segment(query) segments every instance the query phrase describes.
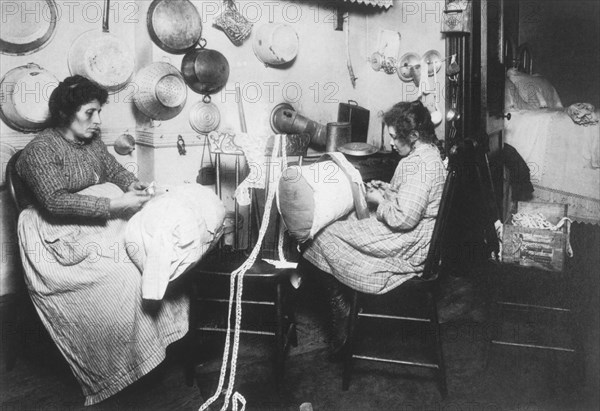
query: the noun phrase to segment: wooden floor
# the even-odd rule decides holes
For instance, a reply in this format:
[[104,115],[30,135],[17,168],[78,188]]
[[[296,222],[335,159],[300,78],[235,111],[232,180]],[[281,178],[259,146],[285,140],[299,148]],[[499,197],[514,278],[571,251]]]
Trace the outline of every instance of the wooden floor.
[[[326,340],[323,322],[323,307],[313,301],[311,289],[300,292],[299,346],[290,352],[283,390],[277,393],[272,377],[269,346],[263,339],[251,338],[242,340],[236,387],[248,400],[248,410],[298,410],[301,403],[309,402],[318,410],[594,410],[600,409],[599,391],[600,347],[600,257],[595,251],[600,243],[599,231],[585,226],[575,230],[573,245],[579,256],[572,268],[580,293],[577,298],[583,309],[579,322],[585,351],[585,382],[577,384],[572,356],[535,350],[489,347],[490,330],[497,330],[498,322],[487,315],[483,289],[495,287],[498,274],[482,273],[483,282],[459,278],[447,288],[453,289],[444,308],[447,321],[441,329],[446,359],[449,397],[442,401],[436,384],[429,371],[359,363],[348,391],[341,391],[341,366],[326,360]],[[197,371],[199,387],[185,386],[181,364],[182,359],[177,345],[173,346],[166,361],[150,374],[108,400],[91,407],[83,407],[83,397],[77,383],[44,331],[29,317],[31,322],[27,323],[19,341],[19,356],[12,371],[5,371],[6,357],[0,365],[0,410],[195,410],[214,392],[219,376],[221,344],[211,341],[200,349],[212,352]],[[397,337],[388,330],[367,330],[366,346],[385,346],[388,351],[421,349],[422,339],[418,334]],[[568,338],[564,330],[542,324],[542,331],[532,331]],[[2,334],[3,349],[13,330],[12,325],[3,321]],[[511,333],[527,331],[506,319],[505,325]]]

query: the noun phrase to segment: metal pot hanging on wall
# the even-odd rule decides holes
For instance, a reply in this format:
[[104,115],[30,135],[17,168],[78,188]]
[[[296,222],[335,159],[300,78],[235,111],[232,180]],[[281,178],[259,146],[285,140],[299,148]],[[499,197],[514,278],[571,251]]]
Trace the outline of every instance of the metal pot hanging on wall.
[[[50,117],[48,101],[52,92],[58,85],[59,81],[55,75],[34,63],[29,64],[11,69],[0,81],[0,117],[9,127],[22,132],[36,132],[46,127]],[[31,92],[31,90],[38,90],[40,94]]]
[[[7,11],[6,16],[3,14],[2,25],[0,32],[0,53],[8,55],[20,56],[36,52],[46,46],[52,39],[55,33],[59,14],[57,6],[54,0],[29,0],[26,2],[3,2],[3,13]],[[9,17],[8,9],[11,5],[21,8],[13,17]],[[36,10],[33,14],[29,10]],[[44,18],[40,18],[40,12],[43,17]]]
[[194,49],[186,53],[182,60],[181,71],[187,85],[195,92],[199,94],[206,95],[214,94],[223,88],[228,80],[230,70],[228,60],[219,51],[205,48],[206,40],[201,39],[199,43],[199,48]]
[[202,30],[202,26],[201,17],[195,5],[190,0],[154,0],[149,7],[147,17],[147,26],[150,37],[157,46],[166,51],[173,54],[183,54],[193,49],[201,38]]
[[109,32],[109,22],[110,0],[104,0],[102,31],[92,30],[85,32],[78,37],[71,46],[68,56],[68,65],[71,75],[83,75],[101,87],[105,88],[108,92],[113,93],[123,89],[129,82],[134,72],[135,63],[133,54],[125,42],[120,38]]

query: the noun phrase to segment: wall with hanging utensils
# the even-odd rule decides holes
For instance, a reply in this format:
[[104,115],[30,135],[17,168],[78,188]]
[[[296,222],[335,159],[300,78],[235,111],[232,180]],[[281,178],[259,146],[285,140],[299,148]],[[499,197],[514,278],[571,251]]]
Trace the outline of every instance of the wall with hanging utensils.
[[[397,76],[374,71],[368,59],[378,46],[379,34],[382,29],[401,33],[399,53],[416,52],[422,55],[427,50],[444,50],[444,40],[440,31],[443,0],[411,1],[395,0],[393,6],[386,10],[360,4],[309,0],[254,1],[240,0],[235,2],[238,11],[252,26],[252,33],[245,39],[235,34],[235,26],[226,26],[220,18],[221,29],[213,25],[226,11],[222,0],[191,0],[202,18],[202,36],[206,41],[206,48],[220,52],[229,63],[228,81],[221,90],[211,95],[211,101],[220,114],[217,130],[239,133],[243,128],[239,109],[243,107],[245,128],[249,134],[268,135],[273,133],[270,124],[271,111],[277,105],[285,101],[305,117],[322,124],[337,121],[339,104],[353,100],[371,112],[366,141],[378,147],[381,143],[381,123],[377,113],[402,100],[414,100],[419,96],[415,84],[402,82]],[[152,1],[112,0],[109,30],[130,47],[135,56],[135,72],[132,81],[121,90],[111,95],[102,113],[103,138],[110,146],[125,131],[136,138],[136,149],[129,155],[115,157],[133,169],[143,178],[165,184],[178,184],[195,181],[201,165],[203,138],[190,124],[190,119],[203,97],[188,86],[185,104],[175,117],[164,120],[152,119],[135,107],[133,96],[137,89],[135,73],[154,62],[167,62],[180,70],[184,54],[172,54],[157,45],[150,36],[147,24],[147,15]],[[60,79],[69,75],[68,56],[70,47],[81,34],[89,30],[101,31],[103,0],[77,1],[55,0],[60,17],[53,38],[42,48],[31,54],[18,56],[2,55],[1,74],[5,75],[8,70],[32,62],[39,64]],[[15,131],[2,122],[0,126],[2,137],[18,148],[23,147],[33,135]],[[335,15],[333,5],[347,5],[350,14],[341,31],[334,29]],[[183,101],[173,93],[181,91],[175,78],[162,89],[171,92],[162,102],[166,104]],[[228,208],[233,208],[232,182],[226,181],[224,199]],[[22,18],[23,10],[3,10],[2,18]],[[443,67],[438,74],[438,91],[443,91],[445,75]],[[348,69],[349,57],[356,80],[353,86]],[[45,18],[42,12],[25,14],[26,18]],[[425,102],[433,108],[434,95],[429,94]],[[441,138],[444,134],[443,123],[435,130]],[[178,144],[179,135],[185,144],[185,155]],[[225,163],[233,169],[233,159],[225,157]],[[240,92],[241,104],[236,97],[236,85]],[[4,2],[22,6],[23,1]],[[264,53],[273,49],[274,57]],[[389,138],[385,135],[386,144],[389,150]],[[436,94],[437,98],[444,98],[441,92]]]
[[[238,102],[236,100],[236,85],[240,90],[248,134],[271,134],[270,117],[272,109],[279,103],[288,102],[302,115],[321,124],[337,121],[339,105],[353,99],[372,113],[366,140],[379,148],[381,140],[381,123],[376,113],[401,100],[413,100],[418,98],[418,89],[414,84],[400,81],[397,75],[389,75],[371,70],[368,58],[377,45],[380,30],[387,29],[401,32],[400,54],[411,51],[422,54],[431,49],[444,51],[444,40],[440,31],[443,1],[414,2],[410,1],[395,1],[394,6],[386,11],[363,5],[350,5],[349,22],[344,23],[344,30],[349,30],[349,47],[346,51],[346,32],[334,30],[334,11],[332,2],[302,1],[236,1],[237,9],[253,25],[251,35],[239,45],[234,44],[225,33],[213,24],[224,11],[222,1],[192,1],[202,17],[202,36],[206,41],[206,48],[217,50],[229,61],[229,79],[220,91],[211,95],[211,101],[220,112],[219,131],[241,132]],[[149,119],[137,124],[148,133],[147,145],[140,150],[154,150],[154,158],[171,155],[178,135],[182,134],[187,144],[200,142],[189,123],[192,107],[200,102],[203,96],[189,89],[186,106],[178,116],[155,127]],[[149,47],[153,61],[167,61],[180,68],[183,56],[166,52],[150,40]],[[429,78],[429,86],[440,93],[427,95],[425,102],[433,111],[436,99],[443,98],[444,68],[437,73],[439,85],[435,88],[433,76]],[[278,25],[286,25],[297,34],[298,47],[295,51],[293,34],[271,27]],[[351,84],[347,66],[348,53],[357,79],[355,87]],[[163,176],[172,175],[168,170],[155,168],[148,173],[159,179]],[[296,55],[293,60],[277,65],[277,57],[284,59]],[[441,138],[444,134],[443,123],[435,130]],[[274,49],[274,56],[265,55],[264,49]],[[172,148],[160,146],[169,141]],[[182,174],[179,180],[191,178]],[[257,36],[262,42],[258,48]],[[437,104],[442,110],[445,104]]]

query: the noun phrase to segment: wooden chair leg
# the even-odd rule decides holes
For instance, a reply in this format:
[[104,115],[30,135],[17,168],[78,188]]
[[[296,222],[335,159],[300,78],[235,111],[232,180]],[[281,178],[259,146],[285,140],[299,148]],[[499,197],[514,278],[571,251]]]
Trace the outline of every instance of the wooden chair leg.
[[194,352],[195,340],[195,330],[190,329],[185,337],[184,345],[183,349],[184,351],[184,372],[185,382],[187,386],[191,387],[194,385],[196,364]]
[[429,292],[429,296],[431,303],[432,310],[431,311],[431,324],[434,329],[436,349],[437,353],[438,361],[438,370],[439,376],[440,392],[443,398],[447,398],[447,390],[446,371],[441,335],[441,330],[438,318],[437,307],[437,302],[434,294]]
[[355,330],[358,317],[358,292],[353,290],[352,296],[350,316],[348,323],[347,338],[346,346],[344,356],[344,363],[342,379],[342,388],[345,392],[349,389],[350,379],[351,379],[353,355]]
[[285,332],[285,318],[283,308],[283,294],[282,285],[279,281],[276,286],[276,300],[275,304],[276,316],[276,322],[277,322],[275,334],[275,342],[276,346],[275,353],[275,368],[274,372],[277,385],[279,386],[283,380],[284,372],[285,346],[284,334]]

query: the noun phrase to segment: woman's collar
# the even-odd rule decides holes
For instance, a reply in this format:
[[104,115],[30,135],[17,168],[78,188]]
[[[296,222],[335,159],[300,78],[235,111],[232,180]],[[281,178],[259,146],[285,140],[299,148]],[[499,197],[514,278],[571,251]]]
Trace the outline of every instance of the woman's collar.
[[76,147],[82,147],[88,144],[90,144],[89,143],[85,141],[75,140],[70,139],[66,137],[64,133],[62,132],[57,128],[53,128],[54,133],[59,136],[65,141],[70,144]]

